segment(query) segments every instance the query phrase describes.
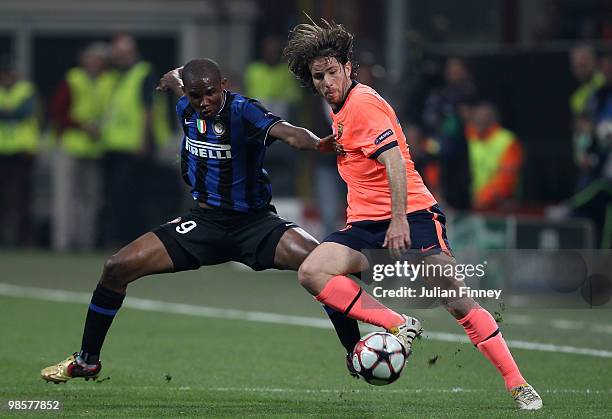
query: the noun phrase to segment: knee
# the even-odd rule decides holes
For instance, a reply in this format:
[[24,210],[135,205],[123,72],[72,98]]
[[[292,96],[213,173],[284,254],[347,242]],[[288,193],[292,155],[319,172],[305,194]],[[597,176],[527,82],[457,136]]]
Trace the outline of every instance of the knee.
[[118,254],[114,254],[105,261],[103,271],[100,283],[110,289],[125,289],[130,279],[128,276],[129,268],[127,261]]
[[301,264],[298,270],[298,280],[301,285],[308,290],[311,291],[315,288],[317,274],[321,273],[316,269],[316,263],[312,261],[312,259],[307,257],[305,261]]

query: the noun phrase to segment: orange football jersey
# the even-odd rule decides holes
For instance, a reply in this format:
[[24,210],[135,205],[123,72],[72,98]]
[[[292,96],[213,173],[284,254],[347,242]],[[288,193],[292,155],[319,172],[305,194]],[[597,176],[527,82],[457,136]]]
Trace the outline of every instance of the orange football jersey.
[[415,169],[408,150],[406,139],[393,109],[375,90],[363,84],[358,83],[352,87],[341,109],[336,113],[331,114],[333,131],[337,136],[338,143],[342,145],[345,153],[337,157],[338,172],[348,186],[347,203],[347,222],[370,220],[382,220],[391,218],[391,193],[385,166],[376,159],[382,152],[397,146],[406,163],[407,189],[407,204],[406,213],[422,210],[430,207],[437,202],[424,184],[420,175]]

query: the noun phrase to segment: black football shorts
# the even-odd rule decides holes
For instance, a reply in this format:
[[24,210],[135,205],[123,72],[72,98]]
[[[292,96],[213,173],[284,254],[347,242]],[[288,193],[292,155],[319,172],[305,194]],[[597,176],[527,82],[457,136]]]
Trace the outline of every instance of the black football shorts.
[[[407,214],[407,219],[410,229],[411,249],[420,250],[422,254],[426,256],[443,252],[452,256],[452,251],[446,235],[445,215],[437,204],[432,207]],[[382,220],[380,221],[361,221],[349,223],[346,228],[335,232],[326,237],[322,242],[333,242],[341,244],[360,252],[367,249],[381,249],[391,220]]]
[[278,216],[273,206],[261,211],[246,214],[215,209],[202,208],[196,205],[187,214],[156,228],[152,232],[157,235],[166,248],[174,264],[174,272],[197,269],[201,266],[213,265],[231,261],[241,262],[256,271],[274,268],[274,256],[277,245],[285,231],[299,226]]

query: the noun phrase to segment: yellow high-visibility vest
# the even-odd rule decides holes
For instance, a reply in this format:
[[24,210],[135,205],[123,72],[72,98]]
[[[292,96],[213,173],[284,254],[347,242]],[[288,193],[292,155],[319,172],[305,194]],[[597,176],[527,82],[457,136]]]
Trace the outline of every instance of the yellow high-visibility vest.
[[596,73],[591,80],[580,85],[572,94],[570,98],[570,107],[574,116],[579,116],[584,112],[589,100],[594,92],[604,85],[605,81],[604,75],[600,73]]
[[[146,118],[146,110],[142,98],[142,86],[145,79],[152,70],[151,65],[145,62],[141,62],[136,64],[124,74],[117,78],[101,130],[102,143],[105,151],[136,152],[143,146]],[[154,94],[154,100],[152,108],[153,116],[153,122],[152,133],[158,145],[165,143],[170,138],[170,128],[168,124],[164,98]]]
[[[4,155],[8,155],[25,152],[34,154],[37,150],[39,145],[40,135],[38,123],[33,113],[32,115],[20,120],[5,120],[0,119],[0,154]],[[7,112],[11,112],[15,110],[35,95],[35,89],[32,83],[25,81],[19,81],[11,87],[7,89],[0,87],[0,111]]]
[[142,83],[151,70],[148,63],[141,62],[136,64],[118,79],[114,89],[104,121],[101,127],[101,134],[104,150],[109,151],[136,152],[141,148],[145,130],[145,108],[141,97],[142,93]]
[[246,94],[250,97],[257,98],[263,101],[269,100],[273,101],[278,100],[282,100],[291,103],[297,102],[300,98],[300,91],[299,86],[296,80],[287,69],[286,65],[281,63],[275,66],[270,66],[262,62],[254,62],[247,67],[245,77],[245,86],[247,90]]
[[502,158],[504,154],[513,141],[515,136],[511,131],[501,128],[495,130],[492,136],[484,140],[476,138],[468,138],[468,148],[472,179],[472,196],[476,196],[477,194],[499,170]]
[[[67,72],[66,79],[70,90],[71,102],[70,115],[73,120],[83,124],[100,124],[109,103],[116,79],[114,72],[104,72],[94,79],[81,68],[73,68]],[[88,158],[98,158],[102,152],[99,138],[93,138],[86,132],[81,129],[71,127],[64,130],[61,136],[61,147],[66,153],[75,157]]]

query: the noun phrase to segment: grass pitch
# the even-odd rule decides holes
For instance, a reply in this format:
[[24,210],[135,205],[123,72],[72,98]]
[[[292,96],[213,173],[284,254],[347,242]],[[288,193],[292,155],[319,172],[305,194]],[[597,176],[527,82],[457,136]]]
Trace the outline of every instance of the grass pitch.
[[[518,415],[500,377],[475,348],[465,343],[444,341],[426,337],[417,342],[411,362],[398,382],[386,387],[374,387],[350,378],[345,369],[342,349],[331,329],[209,317],[200,315],[143,311],[126,306],[120,311],[107,337],[102,356],[104,368],[98,382],[75,380],[63,385],[46,384],[39,377],[40,369],[64,358],[79,348],[86,307],[81,297],[72,302],[48,301],[48,296],[29,298],[0,295],[0,388],[1,416],[41,416],[41,412],[7,412],[7,400],[60,400],[64,406],[58,416],[131,417],[318,417],[513,417]],[[131,286],[127,296],[199,306],[266,312],[325,319],[321,309],[297,284],[293,273],[251,273],[225,265],[192,272],[141,279]],[[612,358],[516,348],[512,351],[524,374],[544,398],[544,410],[526,413],[534,417],[610,417],[612,413]],[[612,349],[609,311],[505,312],[504,335],[510,339],[605,350]],[[101,255],[59,256],[50,254],[13,252],[0,255],[0,282],[30,289],[46,288],[90,293],[96,283],[103,259]],[[438,309],[418,312],[429,331],[462,333],[450,317]]]

